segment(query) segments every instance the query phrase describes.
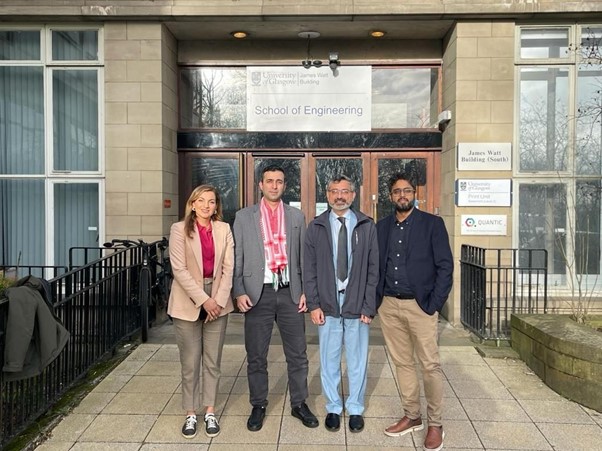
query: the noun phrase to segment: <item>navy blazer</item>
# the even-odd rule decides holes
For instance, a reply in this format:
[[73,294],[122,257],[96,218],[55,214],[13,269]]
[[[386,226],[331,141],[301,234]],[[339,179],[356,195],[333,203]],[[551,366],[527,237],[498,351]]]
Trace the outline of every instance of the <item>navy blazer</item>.
[[[410,228],[406,262],[409,282],[418,303],[429,316],[442,309],[452,288],[453,277],[453,258],[449,243],[449,238],[442,218],[414,208],[409,218],[412,222]],[[377,290],[377,308],[381,304],[384,293],[385,277],[387,268],[389,235],[395,224],[396,218],[394,213],[381,220],[377,224],[380,264],[380,275]]]

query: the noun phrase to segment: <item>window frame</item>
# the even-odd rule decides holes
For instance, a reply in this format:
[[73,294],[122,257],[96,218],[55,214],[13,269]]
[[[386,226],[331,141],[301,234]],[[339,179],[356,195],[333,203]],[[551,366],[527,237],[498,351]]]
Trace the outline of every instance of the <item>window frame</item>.
[[[580,181],[587,180],[602,181],[602,173],[597,175],[581,175],[576,173],[577,130],[576,125],[578,74],[579,65],[588,61],[581,57],[578,47],[581,43],[582,30],[588,27],[602,28],[602,23],[575,24],[561,25],[516,25],[515,30],[515,88],[513,156],[513,177],[514,181],[513,202],[513,216],[512,239],[514,248],[520,247],[520,189],[522,185],[543,185],[556,184],[564,186],[566,197],[566,234],[571,227],[575,232],[577,221],[577,186]],[[567,68],[569,73],[568,100],[568,130],[567,163],[564,171],[547,170],[543,171],[520,171],[520,144],[521,70],[526,67],[534,67],[538,68],[553,67]],[[547,58],[531,59],[521,58],[521,31],[525,29],[543,29],[558,28],[565,29],[569,28],[569,58]],[[554,294],[562,296],[570,295],[578,286],[577,276],[583,277],[581,286],[598,294],[602,291],[601,283],[590,285],[592,280],[599,280],[602,276],[602,256],[600,260],[599,274],[572,274],[567,267],[576,260],[574,239],[566,240],[566,250],[568,254],[565,273],[561,274],[553,274],[553,268],[548,268],[548,287],[554,290]],[[549,254],[553,255],[554,249],[548,249]]]
[[[570,64],[575,62],[575,52],[570,50],[574,48],[576,41],[576,31],[574,25],[560,24],[549,25],[542,24],[538,25],[519,25],[515,27],[515,64],[537,65],[542,64]],[[559,57],[557,58],[521,58],[521,34],[523,30],[550,30],[548,29],[568,30],[567,36],[568,42],[567,42],[569,51],[566,58]]]
[[[44,218],[45,228],[44,261],[39,264],[51,266],[55,265],[54,234],[54,186],[58,184],[81,183],[97,184],[98,188],[98,238],[101,243],[105,233],[105,124],[104,91],[105,76],[104,71],[104,28],[102,24],[91,23],[85,24],[35,24],[10,23],[0,25],[0,31],[39,31],[40,58],[36,60],[0,60],[0,66],[42,67],[44,146],[44,172],[39,174],[0,174],[0,179],[14,180],[19,179],[33,179],[42,180],[44,185]],[[53,92],[53,72],[62,70],[91,70],[97,72],[97,98],[98,132],[97,171],[66,171],[54,169]],[[93,60],[52,60],[52,31],[83,31],[94,30],[97,34],[97,58]]]

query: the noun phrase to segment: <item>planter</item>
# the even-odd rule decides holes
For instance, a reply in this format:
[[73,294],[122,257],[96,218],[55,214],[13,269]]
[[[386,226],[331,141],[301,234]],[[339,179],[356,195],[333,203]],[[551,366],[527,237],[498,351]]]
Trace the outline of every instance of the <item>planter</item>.
[[[538,315],[520,314],[511,316],[511,333],[512,347],[532,370],[551,388],[563,396],[602,413],[602,333],[586,325],[581,325],[570,319],[568,315]],[[593,318],[594,322],[602,318]]]

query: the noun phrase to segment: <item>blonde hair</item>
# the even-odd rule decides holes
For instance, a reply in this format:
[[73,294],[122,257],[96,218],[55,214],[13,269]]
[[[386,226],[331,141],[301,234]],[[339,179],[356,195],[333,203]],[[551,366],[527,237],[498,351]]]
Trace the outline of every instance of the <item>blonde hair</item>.
[[222,221],[223,218],[222,213],[222,206],[220,196],[217,190],[213,185],[203,184],[195,188],[190,195],[186,203],[184,220],[185,224],[185,231],[188,236],[193,236],[193,234],[196,230],[196,212],[192,210],[192,205],[204,192],[211,192],[215,194],[216,202],[216,212],[212,215],[211,220],[216,221]]

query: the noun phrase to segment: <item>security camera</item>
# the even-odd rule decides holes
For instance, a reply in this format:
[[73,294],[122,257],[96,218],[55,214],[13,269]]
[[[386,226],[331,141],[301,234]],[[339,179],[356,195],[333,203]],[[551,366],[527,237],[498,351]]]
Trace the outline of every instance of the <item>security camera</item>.
[[340,64],[338,52],[331,51],[330,53],[329,51],[329,66],[334,72]]
[[314,60],[313,62],[313,66],[316,67],[321,67],[323,63],[322,62],[321,60]]
[[302,66],[307,69],[311,68],[312,66],[312,61],[308,59],[309,60],[303,60],[302,62]]
[[452,118],[452,112],[448,110],[443,110],[438,116],[438,121],[437,125],[439,130],[442,132],[446,129]]

